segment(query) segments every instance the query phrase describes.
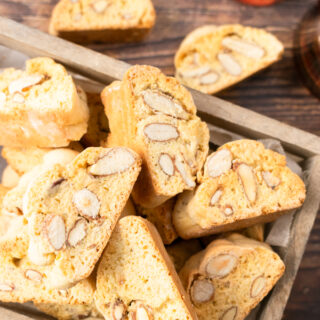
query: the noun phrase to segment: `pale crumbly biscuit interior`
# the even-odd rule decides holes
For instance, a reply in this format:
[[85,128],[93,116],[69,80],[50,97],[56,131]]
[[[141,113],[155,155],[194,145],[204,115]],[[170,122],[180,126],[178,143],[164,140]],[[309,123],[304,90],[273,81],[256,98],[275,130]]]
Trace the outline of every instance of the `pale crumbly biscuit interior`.
[[159,236],[153,226],[145,220],[139,217],[125,217],[120,220],[107,247],[99,266],[97,277],[97,289],[95,295],[95,300],[97,307],[106,319],[111,319],[116,306],[121,305],[121,310],[123,315],[127,314],[124,319],[130,318],[138,312],[135,307],[140,305],[148,314],[149,319],[161,320],[170,319],[195,319],[195,316],[189,308],[189,302],[184,301],[185,295],[171,263],[165,252]]
[[[266,296],[283,274],[285,267],[279,256],[275,253],[265,244],[242,236],[238,234],[234,234],[224,239],[220,239],[212,242],[205,250],[189,259],[179,274],[191,298],[199,320],[212,319],[244,319],[247,314]],[[199,294],[201,290],[203,294]]]
[[192,32],[185,38],[175,56],[176,77],[186,85],[206,93],[215,93],[240,81],[280,59],[284,49],[282,43],[273,35],[264,30],[240,25],[227,25],[217,26],[209,25],[198,28]]
[[71,141],[80,139],[82,135],[86,132],[89,113],[85,96],[79,95],[71,76],[70,76],[62,65],[55,63],[51,58],[36,58],[26,61],[26,71],[10,68],[3,71],[0,76],[0,108],[1,136],[1,144],[13,147],[58,147],[68,145]]

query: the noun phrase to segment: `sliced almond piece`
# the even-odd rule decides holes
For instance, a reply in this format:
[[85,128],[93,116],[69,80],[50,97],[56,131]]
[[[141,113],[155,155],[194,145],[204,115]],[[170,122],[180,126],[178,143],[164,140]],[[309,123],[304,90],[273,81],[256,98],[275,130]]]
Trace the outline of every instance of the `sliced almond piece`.
[[53,215],[49,216],[46,222],[45,228],[48,240],[54,250],[61,250],[63,247],[65,243],[66,239],[66,230],[64,221],[62,217],[57,215]]
[[224,312],[220,319],[221,320],[234,320],[236,318],[237,314],[237,309],[239,309],[235,306],[233,306],[231,307]]
[[12,100],[17,103],[24,103],[25,101],[24,95],[18,92],[14,93]]
[[210,200],[210,205],[213,206],[218,203],[223,193],[222,189],[217,189],[213,195],[212,196]]
[[91,191],[85,188],[81,190],[76,192],[73,197],[73,203],[80,214],[85,217],[89,219],[95,219],[99,217],[100,206],[101,206],[100,202],[97,196]]
[[222,40],[222,45],[227,48],[234,51],[244,55],[250,58],[257,59],[261,59],[265,54],[265,50],[261,47],[258,45],[248,41],[239,38],[231,37],[227,37]]
[[120,147],[115,147],[117,148],[112,148],[109,152],[102,156],[96,163],[92,165],[88,168],[88,172],[94,175],[99,176],[105,176],[123,172],[129,169],[135,162],[135,157],[128,149]]
[[184,120],[188,119],[188,113],[184,109],[181,104],[170,96],[156,90],[151,90],[150,89],[140,92],[146,105],[150,107],[155,113],[160,113],[180,119],[184,119]]
[[195,187],[195,183],[192,177],[186,169],[186,164],[176,157],[175,162],[175,166],[177,170],[180,174],[185,183],[189,188],[193,188]]
[[217,177],[227,172],[232,166],[232,156],[231,152],[227,149],[222,149],[210,155],[207,160],[206,165],[207,175],[213,178]]
[[245,192],[246,196],[250,203],[254,203],[257,197],[257,184],[255,175],[253,169],[248,165],[244,163],[241,163],[236,165],[236,170],[241,181]]
[[211,71],[211,67],[209,66],[202,66],[200,67],[189,69],[182,71],[179,72],[180,74],[183,78],[198,78],[210,72]]
[[43,277],[41,273],[35,270],[31,269],[27,269],[24,274],[27,279],[37,282],[41,282]]
[[9,94],[13,94],[17,92],[19,92],[21,93],[27,89],[28,89],[33,86],[40,83],[44,78],[44,76],[42,75],[29,75],[31,76],[26,76],[18,79],[10,83],[8,88]]
[[126,306],[122,300],[118,298],[114,303],[112,307],[112,313],[113,319],[111,320],[121,320],[125,319],[126,311]]
[[6,102],[6,97],[5,93],[1,92],[0,93],[0,108],[4,106]]
[[0,283],[0,291],[2,291],[9,292],[14,290],[15,288],[16,287],[12,284],[2,283]]
[[159,165],[163,172],[169,176],[173,176],[174,174],[174,164],[172,159],[169,154],[165,153],[164,153],[160,155],[159,160]]
[[238,260],[236,256],[229,254],[225,253],[227,254],[221,254],[216,256],[209,259],[205,268],[207,275],[211,278],[221,278],[226,276],[231,272],[232,272],[237,265],[238,264]]
[[93,3],[92,4],[92,8],[93,8],[95,12],[100,14],[104,12],[107,8],[109,5],[107,1],[105,0],[98,0]]
[[136,300],[130,304],[130,310],[128,319],[131,320],[152,320],[154,319],[153,315],[153,311],[151,307],[145,304],[142,301]]
[[206,74],[200,77],[199,79],[199,83],[202,85],[211,85],[217,82],[219,78],[219,77],[218,73],[214,72],[215,71],[211,71]]
[[223,209],[223,211],[224,215],[228,217],[233,215],[234,212],[233,209],[231,205],[225,205]]
[[70,231],[68,237],[68,244],[71,246],[75,247],[80,241],[86,237],[87,233],[87,223],[85,219],[81,218],[82,219],[77,220],[74,225],[72,229]]
[[250,294],[252,298],[254,298],[260,295],[264,290],[266,286],[266,280],[264,276],[262,275],[258,277],[252,282]]
[[233,54],[225,53],[219,53],[218,55],[218,59],[221,64],[228,73],[233,76],[237,76],[241,75],[242,71],[242,67],[241,66],[232,55]]
[[200,304],[208,302],[212,300],[214,295],[215,290],[213,285],[209,279],[197,279],[193,281],[190,289],[190,293],[191,299],[194,304]]
[[179,133],[176,127],[170,124],[164,123],[153,123],[146,125],[144,128],[144,133],[146,137],[148,137],[149,140],[159,142],[167,142],[172,140],[176,140],[179,136]]
[[154,317],[150,314],[148,309],[142,305],[141,305],[137,308],[136,312],[135,317],[136,320],[152,320],[153,318]]
[[278,177],[274,176],[271,172],[267,171],[263,171],[262,174],[262,176],[264,180],[268,187],[272,188],[270,189],[275,189],[280,183],[281,181]]

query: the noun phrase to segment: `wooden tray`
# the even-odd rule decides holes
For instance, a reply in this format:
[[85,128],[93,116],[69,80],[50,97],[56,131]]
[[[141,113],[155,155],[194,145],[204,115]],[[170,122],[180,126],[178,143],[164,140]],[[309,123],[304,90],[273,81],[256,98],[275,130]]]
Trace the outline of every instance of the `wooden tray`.
[[[191,90],[200,115],[212,128],[222,128],[226,134],[212,135],[211,142],[217,145],[223,144],[227,138],[228,133],[240,135],[244,137],[253,139],[270,138],[279,140],[287,152],[297,159],[307,175],[306,180],[308,186],[306,201],[300,210],[296,213],[291,230],[288,248],[284,248],[277,250],[286,264],[286,272],[269,296],[264,300],[258,318],[262,320],[276,320],[281,319],[295,279],[320,203],[320,137],[293,127],[220,99]],[[25,53],[30,56],[48,56],[65,65],[68,69],[105,85],[111,81],[121,79],[130,65],[126,63],[49,35],[37,30],[27,27],[8,19],[0,17],[0,43],[8,47]],[[31,312],[30,308],[19,306],[15,304],[1,304],[6,308],[11,308],[14,312],[0,307],[0,320],[27,320],[44,318]]]

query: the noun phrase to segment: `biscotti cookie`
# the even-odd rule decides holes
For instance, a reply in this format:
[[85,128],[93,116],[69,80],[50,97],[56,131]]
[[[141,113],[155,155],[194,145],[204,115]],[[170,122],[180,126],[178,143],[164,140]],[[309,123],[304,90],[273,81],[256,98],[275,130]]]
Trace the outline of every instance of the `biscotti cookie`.
[[107,243],[121,213],[128,199],[134,184],[140,171],[141,161],[138,155],[130,149],[118,147],[108,149],[91,147],[86,149],[81,153],[67,166],[56,165],[52,168],[42,173],[33,180],[23,198],[23,212],[28,221],[28,229],[30,238],[28,258],[40,267],[35,270],[42,270],[46,276],[44,281],[47,287],[64,288],[72,285],[76,282],[89,276]]
[[[45,283],[45,274],[35,269],[37,267],[26,258],[17,259],[4,255],[2,251],[0,254],[0,301],[7,302],[15,302],[22,303],[30,301],[37,303],[49,303],[72,304],[91,304],[95,288],[95,284],[94,279],[90,278],[81,281],[71,288],[63,290],[53,289],[46,287]],[[57,281],[59,281],[59,274],[57,274]]]
[[134,66],[127,71],[122,82],[117,81],[104,89],[101,96],[109,122],[112,144],[125,145],[139,153],[143,160],[143,168],[133,192],[133,199],[135,203],[147,208],[155,208],[184,190],[192,190],[195,186],[196,172],[203,166],[208,150],[209,132],[206,124],[196,116],[196,109],[191,94],[175,79],[164,75],[159,69],[148,66]]
[[265,148],[262,143],[251,140],[239,140],[225,144],[207,158],[203,172],[199,174],[200,184],[195,191],[186,192],[179,196],[173,214],[173,223],[179,236],[186,239],[239,229],[248,227],[255,224],[268,222],[272,221],[289,210],[300,207],[304,201],[306,193],[303,181],[286,166],[286,160],[284,156]]
[[68,40],[80,43],[99,42],[129,42],[142,40],[148,33],[155,23],[155,11],[151,0],[125,0],[121,1],[115,0],[60,0],[53,10],[49,28],[51,34],[59,36]]
[[96,93],[92,93],[86,92],[89,110],[90,112],[90,117],[88,123],[87,133],[82,137],[81,141],[83,145],[87,147],[94,146],[100,146],[100,141],[106,140],[109,130],[108,120],[104,112],[104,107],[101,101],[100,94]]
[[230,86],[248,77],[254,73],[268,66],[281,58],[284,48],[281,42],[273,35],[262,29],[248,27],[237,25],[225,25],[219,26],[209,25],[201,27],[193,31],[185,38],[175,56],[176,77],[184,84],[188,86],[206,93],[212,94]]
[[20,148],[4,147],[2,150],[2,156],[8,163],[12,168],[16,172],[21,175],[33,169],[35,166],[44,164],[45,165],[51,165],[57,163],[66,164],[70,162],[73,158],[79,154],[79,152],[70,148],[38,148],[34,147],[30,148]]
[[86,304],[82,305],[59,304],[49,303],[47,304],[43,303],[35,304],[38,309],[47,314],[59,320],[104,320],[104,318],[96,308],[94,303],[87,305]]
[[201,243],[198,239],[194,239],[186,240],[179,239],[172,244],[167,246],[166,247],[167,252],[172,261],[173,261],[176,271],[179,272],[184,265],[187,260],[193,255],[197,253],[203,249]]
[[180,320],[197,319],[172,263],[166,252],[159,235],[154,226],[143,218],[131,216],[120,219],[102,257],[97,274],[97,288],[95,294],[95,302],[98,309],[106,319],[152,319],[156,320],[165,319],[173,319]]
[[2,173],[1,182],[1,184],[5,187],[10,188],[10,189],[15,187],[18,183],[20,178],[20,175],[9,165],[7,166],[6,166]]
[[137,210],[139,215],[145,218],[154,224],[158,231],[165,245],[171,244],[178,236],[173,226],[172,221],[172,214],[174,205],[176,200],[173,198],[168,200],[160,206],[153,208],[144,208],[140,206],[137,206]]
[[186,289],[196,311],[199,320],[215,319],[228,320],[243,320],[248,314],[268,293],[273,287],[282,275],[285,268],[284,264],[280,258],[268,245],[242,236],[238,234],[234,234],[226,238],[213,241],[207,248],[189,259],[181,270],[179,274],[183,284]]
[[89,113],[86,100],[84,94],[79,94],[71,76],[70,76],[62,65],[55,63],[51,58],[37,58],[26,61],[26,71],[10,68],[4,70],[0,75],[0,145],[25,148],[28,147],[56,147],[67,146],[70,142],[79,140],[87,130],[87,122],[89,117]]

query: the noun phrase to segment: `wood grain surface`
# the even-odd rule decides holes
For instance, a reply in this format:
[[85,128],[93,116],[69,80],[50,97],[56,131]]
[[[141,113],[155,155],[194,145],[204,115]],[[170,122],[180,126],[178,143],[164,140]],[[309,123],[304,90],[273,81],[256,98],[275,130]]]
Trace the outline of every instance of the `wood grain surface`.
[[[174,74],[173,56],[184,36],[196,27],[207,24],[239,23],[259,27],[263,27],[272,32],[285,44],[286,50],[282,60],[266,70],[218,95],[222,98],[310,132],[320,135],[320,104],[318,99],[311,95],[301,82],[293,60],[293,34],[305,12],[315,4],[316,0],[285,0],[274,6],[262,8],[256,8],[243,5],[234,0],[153,0],[157,13],[157,24],[145,42],[137,44],[99,45],[91,45],[90,48],[128,62],[132,64],[151,64],[159,67],[168,74]],[[302,264],[287,307],[285,311],[284,319],[320,319],[320,218],[319,215],[310,238]],[[11,18],[15,20],[40,29],[46,32],[52,8],[57,0],[0,0],[0,15]]]

